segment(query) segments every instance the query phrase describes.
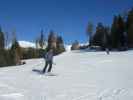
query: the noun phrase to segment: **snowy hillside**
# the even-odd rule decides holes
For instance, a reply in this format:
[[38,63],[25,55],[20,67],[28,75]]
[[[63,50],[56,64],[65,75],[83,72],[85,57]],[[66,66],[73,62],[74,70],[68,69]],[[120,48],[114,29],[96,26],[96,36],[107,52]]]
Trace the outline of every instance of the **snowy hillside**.
[[[24,41],[18,41],[19,45],[24,48],[30,48],[28,47],[35,48],[36,48],[36,44],[34,42]],[[71,49],[71,45],[67,45],[66,43],[65,47],[66,51],[70,51]],[[11,47],[11,44],[10,44],[6,47],[9,48]]]
[[18,41],[20,46],[24,48],[26,48],[30,47],[35,48],[36,47],[35,43],[27,41]]
[[71,51],[71,45],[65,45],[65,48],[67,52]]
[[[28,47],[35,48],[36,48],[36,46],[34,42],[24,41],[18,41],[19,45],[24,48],[30,48]],[[10,48],[12,44],[11,42],[7,47],[8,48]]]
[[133,100],[133,65],[133,51],[121,52],[112,52],[109,56],[108,54],[107,56],[105,52],[91,52],[77,51],[74,51],[70,52],[66,52],[61,55],[55,57],[54,61],[57,65],[53,65],[53,73],[57,76],[50,76],[40,75],[32,71],[32,69],[43,69],[44,64],[44,60],[42,59],[38,59],[26,60],[27,64],[25,65],[11,67],[3,68],[0,69],[0,100]]

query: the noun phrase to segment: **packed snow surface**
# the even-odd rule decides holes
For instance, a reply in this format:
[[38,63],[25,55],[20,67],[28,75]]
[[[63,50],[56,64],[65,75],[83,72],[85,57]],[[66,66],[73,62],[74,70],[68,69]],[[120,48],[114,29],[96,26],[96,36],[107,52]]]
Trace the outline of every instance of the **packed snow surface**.
[[32,71],[34,69],[42,70],[44,66],[45,63],[43,59],[36,59],[26,60],[26,64],[25,65],[17,66],[12,67],[0,68],[0,100],[133,100],[133,51],[119,52],[111,52],[109,56],[104,52],[97,52],[77,51],[69,51],[71,52],[66,52],[60,55],[55,57],[54,61],[57,65],[53,65],[52,73],[56,76],[41,75]]

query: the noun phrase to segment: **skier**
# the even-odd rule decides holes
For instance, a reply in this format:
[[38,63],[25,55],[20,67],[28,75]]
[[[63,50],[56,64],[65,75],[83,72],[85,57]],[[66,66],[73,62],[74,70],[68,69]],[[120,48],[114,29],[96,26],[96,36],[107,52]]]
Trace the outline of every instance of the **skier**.
[[45,73],[48,66],[49,64],[48,72],[51,72],[53,61],[53,55],[54,57],[53,49],[51,49],[46,53],[45,58],[45,66],[43,70],[43,73]]

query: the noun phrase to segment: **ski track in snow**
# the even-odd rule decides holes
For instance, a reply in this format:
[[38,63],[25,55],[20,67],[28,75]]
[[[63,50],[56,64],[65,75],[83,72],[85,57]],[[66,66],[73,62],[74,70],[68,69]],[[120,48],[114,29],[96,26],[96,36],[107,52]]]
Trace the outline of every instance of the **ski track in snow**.
[[111,52],[109,56],[108,54],[107,56],[105,52],[96,52],[76,51],[68,51],[70,52],[66,52],[61,55],[55,57],[55,59],[56,65],[53,65],[53,72],[51,72],[58,75],[56,76],[50,76],[40,75],[37,73],[32,72],[32,69],[36,69],[41,70],[43,69],[45,63],[43,59],[36,59],[26,60],[26,64],[21,66],[17,66],[2,68],[0,70],[0,100],[133,100],[133,76],[132,72],[133,68],[132,67],[133,63],[132,58],[133,60],[133,51],[119,52]]
[[100,99],[98,100],[132,100],[133,98],[133,90],[129,89],[124,89],[120,88],[122,89],[107,89],[100,94],[98,98]]

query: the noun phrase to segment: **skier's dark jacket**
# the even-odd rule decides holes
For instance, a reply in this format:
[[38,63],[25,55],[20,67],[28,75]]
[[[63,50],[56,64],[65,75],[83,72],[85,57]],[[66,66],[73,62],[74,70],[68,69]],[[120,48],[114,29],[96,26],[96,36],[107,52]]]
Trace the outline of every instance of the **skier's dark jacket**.
[[54,56],[53,52],[47,52],[44,57],[47,62],[53,62],[53,56]]

